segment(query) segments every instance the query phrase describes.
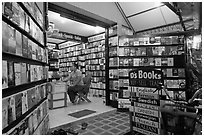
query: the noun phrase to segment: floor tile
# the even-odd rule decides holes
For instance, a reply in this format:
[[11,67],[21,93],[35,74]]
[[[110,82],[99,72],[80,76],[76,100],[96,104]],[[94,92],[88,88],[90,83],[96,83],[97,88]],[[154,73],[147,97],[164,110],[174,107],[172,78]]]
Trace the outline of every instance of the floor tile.
[[120,124],[125,123],[121,120],[119,120],[115,121],[115,122]]
[[97,134],[95,135],[100,135],[100,133],[101,133],[105,130],[98,128],[91,131]]
[[87,129],[91,130],[97,127],[98,126],[88,125]]
[[108,120],[113,121],[118,120],[114,118],[109,118]]
[[107,132],[105,132],[100,135],[113,135],[111,133],[106,131]]
[[94,125],[99,127],[105,125],[102,123],[95,123]]
[[117,126],[116,128],[121,130],[125,130],[127,127],[128,126],[119,125],[121,126]]
[[120,132],[120,130],[114,128],[114,129],[109,130],[109,132],[113,133],[114,135],[118,135]]
[[92,132],[87,132],[82,135],[96,135]]
[[107,130],[111,129],[113,127],[106,125],[105,125],[101,127],[102,129]]
[[97,118],[93,120],[97,121],[101,121],[105,119],[102,118]]
[[113,127],[118,126],[118,125],[119,124],[115,123],[111,122],[113,123],[108,124]]
[[101,123],[107,124],[111,122],[112,121],[106,120],[104,120],[100,122],[103,122]]

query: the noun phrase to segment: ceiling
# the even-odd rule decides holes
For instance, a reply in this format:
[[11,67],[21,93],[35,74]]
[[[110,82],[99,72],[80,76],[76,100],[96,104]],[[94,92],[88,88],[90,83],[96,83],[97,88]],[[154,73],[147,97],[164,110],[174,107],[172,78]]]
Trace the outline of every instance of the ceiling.
[[[83,15],[87,17],[91,17],[95,19],[103,21],[107,23],[111,22],[116,22],[126,26],[132,29],[136,33],[143,32],[147,32],[148,30],[152,30],[161,27],[171,26],[172,24],[176,24],[181,25],[176,27],[171,31],[183,31],[185,26],[185,30],[198,29],[201,16],[200,17],[201,12],[200,3],[196,2],[178,2],[174,3],[170,2],[166,2],[162,3],[158,2],[65,2],[67,3],[54,2],[54,4],[72,11]],[[50,11],[48,13],[49,21],[54,22],[55,28],[60,30],[66,32],[83,36],[89,36],[100,33],[105,31],[105,28],[96,27],[77,22],[75,18],[67,19],[54,12]],[[166,29],[162,29],[163,32]],[[188,21],[184,21],[188,19]]]

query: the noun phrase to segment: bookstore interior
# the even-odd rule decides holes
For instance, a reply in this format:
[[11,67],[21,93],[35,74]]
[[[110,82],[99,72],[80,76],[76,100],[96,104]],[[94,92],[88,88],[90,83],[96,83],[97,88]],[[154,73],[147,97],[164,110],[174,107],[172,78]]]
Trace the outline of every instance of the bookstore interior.
[[129,135],[202,135],[202,2],[2,2],[2,134],[7,135]]

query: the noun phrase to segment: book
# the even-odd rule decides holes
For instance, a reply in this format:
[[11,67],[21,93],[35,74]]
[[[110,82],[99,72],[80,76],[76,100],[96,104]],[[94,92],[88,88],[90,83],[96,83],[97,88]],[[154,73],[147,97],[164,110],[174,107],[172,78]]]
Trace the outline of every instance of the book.
[[129,66],[133,66],[133,58],[129,58],[128,60],[128,64]]
[[29,31],[30,27],[30,18],[26,13],[25,15],[25,28],[24,28],[26,32],[30,33],[30,29]]
[[178,80],[179,88],[186,88],[186,80],[184,79],[180,79]]
[[139,40],[140,39],[136,38],[135,37],[133,45],[136,46],[140,45],[139,44]]
[[8,52],[11,53],[16,54],[16,30],[12,27],[8,25],[8,32],[9,30],[8,35],[9,33],[8,40]]
[[141,53],[141,56],[146,56],[146,47],[141,47],[140,49]]
[[135,56],[136,54],[135,53],[135,49],[134,48],[130,48],[129,51],[129,55],[131,56]]
[[177,51],[178,53],[177,49],[178,51],[177,46],[172,46],[171,48],[170,46],[170,51],[169,55],[177,55],[178,54]]
[[152,47],[148,47],[146,48],[147,56],[152,56],[153,54]]
[[[26,72],[27,82],[31,82],[31,75],[30,68],[30,64],[26,64]],[[48,71],[47,70],[47,72],[48,72]]]
[[23,41],[22,46],[22,53],[23,57],[28,57],[28,38],[27,37],[23,35],[22,40]]
[[32,50],[33,42],[32,41],[28,39],[27,53],[27,57],[32,59]]
[[18,119],[22,114],[22,93],[18,93],[20,94],[16,94],[15,97],[15,105],[16,119]]
[[9,44],[8,46],[9,42],[8,44],[9,33],[9,29],[7,23],[6,24],[3,20],[2,23],[2,51],[4,52],[8,52]]
[[35,88],[30,88],[32,89],[28,89],[27,92],[28,108],[29,109],[30,109],[36,104],[35,97]]
[[28,129],[29,135],[32,135],[34,131],[33,118],[33,114],[31,114],[28,118]]
[[129,64],[129,60],[130,59],[126,58],[122,60],[124,61],[123,66],[128,66]]
[[38,125],[37,115],[37,111],[36,108],[33,112],[33,125],[34,131],[36,129]]
[[8,73],[8,87],[11,87],[15,85],[15,80],[14,67],[14,62],[12,61],[7,61]]
[[168,66],[168,59],[166,58],[161,58],[161,66]]
[[27,67],[26,63],[21,63],[21,84],[24,84],[28,82],[27,77]]
[[178,69],[176,68],[172,68],[172,76],[174,77],[178,77],[179,73],[178,75]]
[[21,8],[19,8],[19,12],[20,24],[19,26],[24,30],[25,28],[25,13],[23,9]]
[[172,36],[172,44],[178,44],[178,36]]
[[130,56],[130,53],[129,48],[124,48],[124,56]]
[[16,31],[16,55],[22,56],[22,34],[18,31]]
[[146,58],[141,58],[143,61],[143,66],[149,66],[150,64],[150,62],[148,57],[144,57]]
[[155,58],[155,66],[161,66],[161,58]]
[[167,78],[167,69],[162,69],[164,79],[166,76]]
[[185,77],[185,69],[179,68],[178,71],[178,76],[181,77]]
[[12,18],[13,14],[12,6],[12,2],[4,2],[4,15],[8,17],[10,20]]
[[168,58],[168,66],[174,66],[174,58]]
[[16,121],[16,115],[14,114],[16,114],[15,110],[16,112],[15,107],[15,100],[14,96],[10,96],[8,100],[9,105],[8,106],[8,124],[11,124],[15,119]]
[[14,63],[14,67],[15,79],[15,85],[20,85],[21,83],[21,63]]
[[22,114],[23,114],[28,111],[28,102],[27,91],[28,90],[22,92]]
[[2,60],[2,89],[8,88],[8,70],[7,61],[6,60]]
[[118,55],[121,56],[125,56],[124,48],[121,48],[120,46]]
[[2,129],[3,129],[8,126],[8,106],[9,104],[8,99],[10,98],[3,98],[2,101]]
[[119,46],[128,46],[129,44],[129,39],[127,38],[121,38],[123,37],[119,38]]
[[119,73],[117,69],[116,70],[112,70],[113,72],[113,78],[119,78]]
[[173,73],[172,75],[172,69],[167,69],[167,77],[172,77]]
[[12,9],[13,13],[12,17],[12,21],[18,25],[19,26],[20,25],[20,21],[19,8],[20,8],[18,4],[15,2],[13,2],[12,5]]
[[155,58],[149,58],[150,66],[155,66]]
[[139,66],[140,60],[142,59],[138,58],[134,58],[133,61],[133,66]]

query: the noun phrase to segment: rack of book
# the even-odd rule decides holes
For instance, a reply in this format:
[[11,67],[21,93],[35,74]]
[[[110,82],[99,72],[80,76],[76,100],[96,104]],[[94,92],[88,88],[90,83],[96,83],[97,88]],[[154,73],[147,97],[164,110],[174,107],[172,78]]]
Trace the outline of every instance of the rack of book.
[[62,43],[64,44],[60,44],[59,47],[63,47],[64,48],[60,48],[59,56],[60,66],[59,64],[60,70],[59,68],[60,74],[63,78],[64,77],[68,76],[71,71],[70,69],[72,65],[72,63],[77,63],[79,65],[79,69],[81,70],[83,75],[85,75],[85,55],[84,57],[85,51],[85,44],[79,43],[70,45],[69,43]]
[[101,33],[94,36],[88,37],[88,43],[86,44],[85,57],[85,69],[86,73],[87,71],[91,72],[92,76],[92,81],[90,89],[88,96],[101,97],[104,99],[105,102],[105,33]]
[[49,127],[48,107],[47,98],[47,86],[48,70],[47,61],[48,63],[47,55],[47,51],[44,36],[43,14],[37,3],[31,2],[3,2],[2,5],[2,134],[15,134],[19,135],[32,134],[47,134]]
[[127,68],[127,69],[120,69],[121,63],[119,59],[120,59],[119,53],[120,51],[119,45],[119,41],[118,39],[120,35],[131,35],[133,34],[131,30],[128,27],[116,25],[110,28],[109,29],[109,37],[108,41],[109,55],[109,62],[108,66],[109,70],[108,71],[109,77],[108,81],[109,85],[110,99],[110,105],[121,110],[128,110],[130,103],[129,96],[130,98],[130,91],[128,87],[129,85],[128,80],[124,78],[125,76],[128,77],[128,68],[129,64],[126,64]]
[[[130,107],[131,121],[131,129],[136,132],[142,134],[160,134],[160,130],[161,128],[158,120],[160,117],[157,106],[169,101],[164,92],[157,93],[162,96],[159,98],[152,92],[156,90],[156,86],[153,81],[149,80],[148,82],[151,86],[146,85],[144,82],[144,78],[151,78],[157,79],[159,75],[162,75],[164,85],[166,85],[168,90],[168,95],[175,100],[182,100],[186,101],[186,51],[186,46],[184,43],[184,35],[175,34],[171,34],[156,35],[146,36],[123,36],[119,37],[119,75],[119,80],[124,81],[120,83],[127,83],[127,85],[131,85],[128,73],[131,71],[139,71],[134,73],[135,77],[143,79],[143,84],[141,81],[137,81],[136,85],[140,85],[131,90],[131,103]],[[151,118],[150,122],[145,122],[149,118]],[[153,69],[150,73],[147,69]],[[136,96],[132,96],[132,92],[134,92]],[[132,87],[128,86],[128,91]],[[151,98],[149,98],[152,93]],[[162,74],[158,73],[162,72]]]
[[48,76],[50,81],[52,81],[54,79],[58,79],[60,78],[59,71],[59,59],[58,61],[59,55],[59,51],[56,47],[58,46],[55,44],[47,43],[48,51],[48,56],[49,70],[48,74],[49,74]]

